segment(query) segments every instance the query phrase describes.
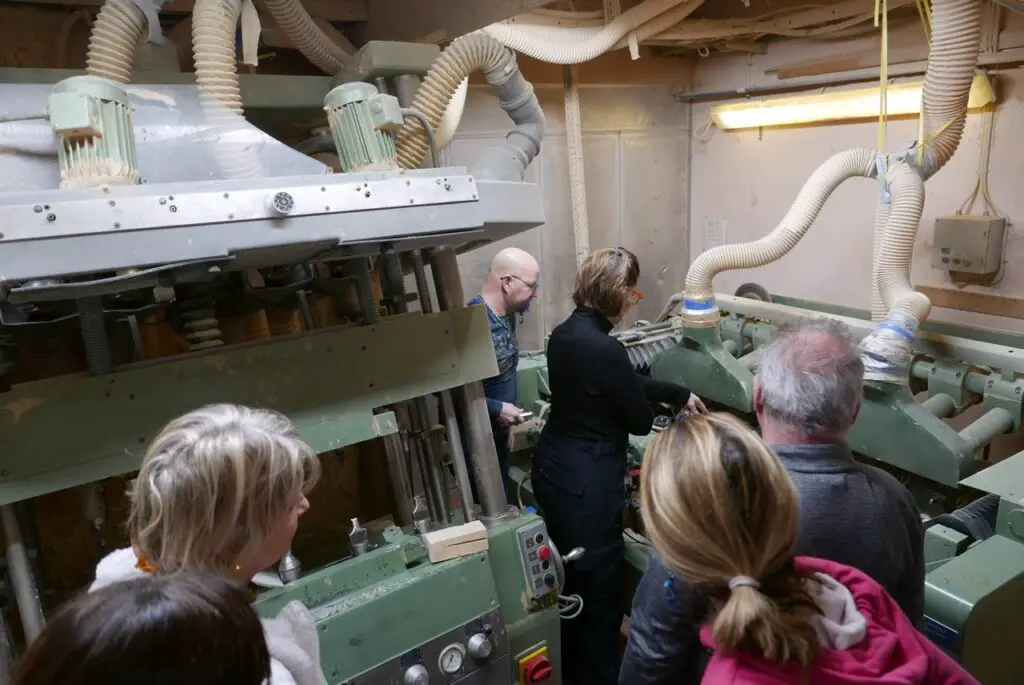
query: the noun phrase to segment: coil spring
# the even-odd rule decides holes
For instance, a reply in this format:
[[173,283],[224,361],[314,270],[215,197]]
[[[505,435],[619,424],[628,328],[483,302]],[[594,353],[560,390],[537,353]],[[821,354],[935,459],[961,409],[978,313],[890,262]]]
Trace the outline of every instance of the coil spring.
[[414,267],[414,273],[417,290],[419,295],[421,310],[424,314],[432,313],[433,309],[428,282],[426,277],[424,260],[421,250],[412,250],[412,255]]
[[104,375],[113,372],[113,360],[107,334],[102,301],[100,297],[89,297],[77,299],[78,317],[89,372],[93,375]]
[[659,338],[647,343],[631,346],[626,348],[631,363],[637,371],[643,371],[659,353],[678,344],[678,340],[673,336],[667,336],[669,337]]
[[404,275],[400,256],[390,247],[381,252],[381,263],[385,295],[390,298],[399,298],[393,303],[394,310],[400,313],[405,312],[407,308],[404,301],[400,301],[405,295]]
[[380,317],[379,310],[373,288],[369,264],[366,258],[355,259],[354,272],[357,292],[364,320],[367,325],[374,325],[379,323]]
[[190,350],[195,351],[222,346],[224,342],[217,315],[215,296],[207,293],[190,293],[179,299],[182,322],[182,332],[190,346]]

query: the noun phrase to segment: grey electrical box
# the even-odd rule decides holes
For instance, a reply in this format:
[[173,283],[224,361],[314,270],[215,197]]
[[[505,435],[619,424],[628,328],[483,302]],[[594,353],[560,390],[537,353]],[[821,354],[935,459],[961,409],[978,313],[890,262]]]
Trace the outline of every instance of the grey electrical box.
[[936,219],[934,231],[932,267],[940,270],[983,275],[997,273],[1001,266],[1006,220],[1001,217],[964,215],[955,215]]

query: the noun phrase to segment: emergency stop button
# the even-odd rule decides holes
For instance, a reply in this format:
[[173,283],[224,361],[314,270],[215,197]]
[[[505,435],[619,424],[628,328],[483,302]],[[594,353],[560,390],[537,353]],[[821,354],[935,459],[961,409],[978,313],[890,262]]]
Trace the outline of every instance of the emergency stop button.
[[551,551],[550,547],[546,545],[543,545],[538,548],[538,554],[539,558],[543,561],[548,561],[551,556]]
[[552,669],[550,661],[546,656],[539,655],[527,662],[523,670],[522,685],[530,685],[548,680],[552,674]]

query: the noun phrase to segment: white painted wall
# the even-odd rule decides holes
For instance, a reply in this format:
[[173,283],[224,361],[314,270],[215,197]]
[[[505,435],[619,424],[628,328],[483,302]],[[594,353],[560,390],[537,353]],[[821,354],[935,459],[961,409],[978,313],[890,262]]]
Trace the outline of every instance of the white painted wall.
[[[669,295],[681,286],[688,263],[687,218],[688,106],[676,102],[669,87],[581,87],[581,109],[591,249],[621,245],[636,252],[641,262],[640,289],[646,296],[637,309],[640,317],[655,317]],[[460,257],[466,297],[478,291],[486,277],[493,254],[506,245],[518,246],[537,256],[542,268],[540,293],[518,334],[522,350],[540,349],[543,337],[570,313],[575,264],[563,102],[561,88],[539,88],[538,92],[549,126],[540,157],[532,164],[527,178],[542,185],[548,222],[543,226]],[[471,88],[468,105],[457,135],[447,150],[449,164],[471,166],[485,147],[503,139],[512,125],[487,87]]]
[[[875,148],[878,122],[736,132],[705,128],[712,102],[692,105],[693,133],[691,158],[690,251],[692,260],[705,249],[705,225],[725,220],[728,243],[751,241],[766,235],[778,224],[812,171],[835,152],[856,147]],[[774,293],[866,308],[869,304],[873,214],[879,191],[877,182],[851,179],[833,194],[807,235],[789,255],[776,263],[756,269],[721,273],[714,281],[715,291],[732,293],[737,286],[753,280]],[[1024,70],[995,73],[999,92],[990,165],[990,189],[993,200],[1012,222],[1005,252],[1007,267],[1002,281],[994,287],[970,289],[1024,297],[1024,148]],[[950,163],[926,184],[927,197],[912,264],[913,283],[951,287],[947,274],[930,267],[934,218],[953,214],[974,188],[980,153],[981,116],[971,114],[959,150]],[[710,60],[697,67],[697,90],[743,87],[773,80],[766,72],[777,66],[828,54],[853,54],[851,45],[836,45],[814,50],[805,45],[777,47],[756,58],[734,56]],[[1020,330],[1020,321],[935,308],[931,318],[1008,330]],[[916,139],[917,119],[889,122],[887,149],[896,149]],[[921,27],[912,25],[898,43],[903,51]],[[870,40],[855,49],[871,49]]]

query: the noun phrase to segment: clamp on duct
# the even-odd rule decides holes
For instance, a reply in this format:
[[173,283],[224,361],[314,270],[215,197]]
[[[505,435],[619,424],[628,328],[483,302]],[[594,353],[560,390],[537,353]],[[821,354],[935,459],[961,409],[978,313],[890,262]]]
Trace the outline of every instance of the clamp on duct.
[[682,308],[681,313],[684,324],[689,326],[701,328],[714,326],[718,321],[720,314],[712,291],[684,291],[682,295]]
[[858,348],[864,368],[865,380],[882,382],[907,386],[913,354],[912,344],[916,336],[918,321],[913,317],[898,311],[893,311],[878,325],[876,329],[861,341]]

